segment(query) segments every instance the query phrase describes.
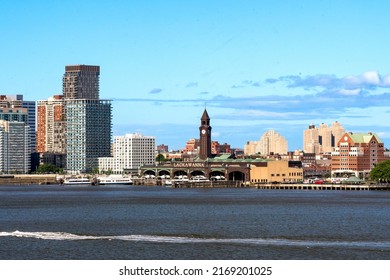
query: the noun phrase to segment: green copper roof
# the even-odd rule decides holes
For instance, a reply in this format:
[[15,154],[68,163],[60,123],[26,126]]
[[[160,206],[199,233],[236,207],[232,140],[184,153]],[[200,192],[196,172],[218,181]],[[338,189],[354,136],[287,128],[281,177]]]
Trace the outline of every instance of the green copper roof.
[[375,137],[378,143],[383,143],[376,133],[348,133],[348,136],[356,143],[368,143],[371,141],[372,137]]

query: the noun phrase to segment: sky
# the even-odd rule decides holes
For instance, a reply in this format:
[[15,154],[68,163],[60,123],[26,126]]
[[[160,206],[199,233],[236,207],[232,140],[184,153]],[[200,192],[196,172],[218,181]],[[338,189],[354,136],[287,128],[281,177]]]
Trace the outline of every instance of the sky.
[[190,138],[199,138],[200,117],[206,107],[211,120],[212,139],[242,149],[247,141],[258,141],[264,132],[273,129],[288,140],[288,150],[303,149],[303,131],[311,124],[340,122],[348,132],[376,132],[388,148],[390,144],[390,37],[388,33],[390,26],[390,1],[348,1],[286,1],[276,0],[216,1],[210,0],[186,1],[174,0],[156,1],[126,0],[102,1],[98,0],[34,1],[1,0],[0,5],[0,94],[23,94],[25,100],[44,100],[55,94],[62,94],[62,78],[66,65],[83,64],[100,66],[100,98],[113,100],[113,136],[136,132],[156,137],[156,143],[168,145],[170,149],[182,149]]

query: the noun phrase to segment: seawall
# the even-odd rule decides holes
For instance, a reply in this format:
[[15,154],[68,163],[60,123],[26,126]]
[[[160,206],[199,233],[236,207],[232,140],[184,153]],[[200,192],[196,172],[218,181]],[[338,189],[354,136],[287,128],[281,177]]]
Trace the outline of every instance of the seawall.
[[56,175],[54,174],[37,175],[33,174],[35,175],[0,175],[0,185],[20,185],[39,184],[57,184]]

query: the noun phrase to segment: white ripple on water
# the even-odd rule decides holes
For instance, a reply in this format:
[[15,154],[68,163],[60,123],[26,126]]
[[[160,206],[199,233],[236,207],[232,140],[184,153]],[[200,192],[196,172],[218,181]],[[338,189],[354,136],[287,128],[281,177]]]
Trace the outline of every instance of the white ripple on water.
[[131,235],[107,236],[81,235],[63,232],[28,232],[14,231],[12,232],[0,232],[0,237],[34,238],[48,240],[67,240],[71,241],[82,240],[118,240],[134,242],[168,243],[184,244],[195,243],[209,243],[232,244],[254,245],[273,246],[285,246],[308,247],[341,247],[364,248],[386,250],[390,250],[390,241],[341,241],[319,240],[299,240],[270,238],[204,238],[194,237],[172,236],[150,235]]

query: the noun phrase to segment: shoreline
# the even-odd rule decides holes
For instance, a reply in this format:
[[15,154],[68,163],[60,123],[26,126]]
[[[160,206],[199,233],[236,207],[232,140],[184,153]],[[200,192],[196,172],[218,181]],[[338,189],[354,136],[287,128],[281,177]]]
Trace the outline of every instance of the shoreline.
[[[265,184],[253,183],[251,184],[238,181],[206,181],[202,182],[179,182],[170,186],[166,186],[168,188],[253,188],[258,189],[281,190],[293,190],[334,191],[390,191],[390,184],[383,185],[375,184],[361,184],[357,185],[351,184],[305,184],[301,183],[293,184]],[[16,175],[0,175],[0,186],[25,185],[62,185],[57,179],[57,174],[33,175]],[[148,182],[135,182],[135,186],[163,186],[161,182],[148,180]]]

